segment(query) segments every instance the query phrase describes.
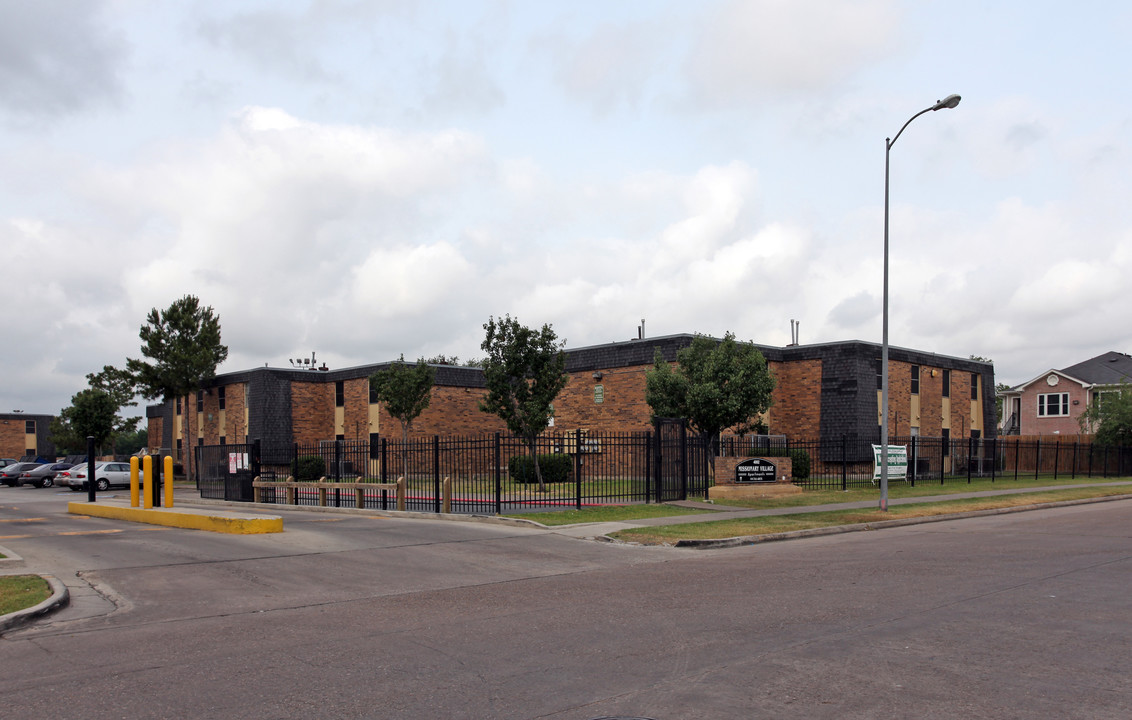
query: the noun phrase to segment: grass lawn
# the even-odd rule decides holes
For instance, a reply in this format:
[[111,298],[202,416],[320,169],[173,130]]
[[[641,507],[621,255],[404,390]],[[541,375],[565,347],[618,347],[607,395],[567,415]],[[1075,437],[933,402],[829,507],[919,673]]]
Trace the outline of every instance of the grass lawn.
[[36,575],[16,575],[12,576],[0,576],[0,615],[6,614],[34,606],[50,597],[52,593],[50,585],[42,578]]
[[[983,479],[973,478],[970,483],[960,481],[943,484],[920,480],[913,488],[903,481],[890,481],[888,495],[890,499],[910,498],[987,491],[1059,486],[1081,485],[1132,480],[1132,478],[1082,478],[1070,479],[1060,475],[1056,480],[1050,475],[1037,478],[1023,477],[1018,480],[997,478],[993,483],[989,478]],[[874,500],[879,501],[880,488],[870,485],[851,487],[847,490],[807,490],[801,494],[769,499],[729,500],[716,500],[712,504],[756,509],[767,508],[808,506],[835,503]]]
[[859,509],[747,518],[735,520],[693,523],[660,527],[635,528],[614,533],[612,536],[620,540],[645,544],[670,544],[681,539],[716,539],[760,535],[834,526],[871,523],[891,520],[951,514],[979,510],[1005,508],[1069,500],[1132,494],[1132,486],[1086,487],[1014,495],[960,499],[926,503],[890,506],[888,512],[882,512],[878,509]]
[[582,523],[616,522],[636,519],[710,513],[710,509],[701,510],[660,504],[636,504],[634,505],[616,505],[550,512],[508,514],[506,517],[527,519],[549,526],[555,526]]

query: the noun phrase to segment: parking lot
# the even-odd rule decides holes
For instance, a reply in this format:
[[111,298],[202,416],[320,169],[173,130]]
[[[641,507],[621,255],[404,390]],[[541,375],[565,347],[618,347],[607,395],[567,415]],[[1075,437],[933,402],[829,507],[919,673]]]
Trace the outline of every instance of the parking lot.
[[1066,717],[1125,718],[1132,714],[1128,588],[1132,579],[1132,501],[1120,501],[724,550],[698,551],[623,546],[580,540],[547,531],[478,523],[288,511],[284,534],[235,537],[66,515],[67,490],[0,487],[0,544],[24,557],[28,566],[63,578],[76,598],[73,607],[0,639],[0,696],[7,718],[82,715],[86,717],[312,717],[592,718],[616,715],[667,718]]

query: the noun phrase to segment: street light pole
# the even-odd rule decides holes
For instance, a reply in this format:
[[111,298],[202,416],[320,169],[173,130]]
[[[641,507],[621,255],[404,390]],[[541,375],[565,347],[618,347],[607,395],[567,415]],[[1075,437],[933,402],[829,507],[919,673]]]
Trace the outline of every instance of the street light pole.
[[890,152],[892,147],[907,126],[918,117],[930,111],[955,108],[962,98],[955,93],[912,116],[891,139],[886,138],[884,208],[883,283],[882,320],[882,347],[881,368],[882,372],[881,425],[881,464],[880,481],[881,491],[879,507],[881,511],[888,511],[888,448],[889,439],[888,426],[889,404],[889,198]]

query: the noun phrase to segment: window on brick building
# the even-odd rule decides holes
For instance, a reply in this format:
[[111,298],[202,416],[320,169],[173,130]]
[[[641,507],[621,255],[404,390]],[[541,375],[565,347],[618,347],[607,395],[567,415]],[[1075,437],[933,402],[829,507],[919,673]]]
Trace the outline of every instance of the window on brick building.
[[335,407],[344,407],[344,381],[336,381],[335,386]]
[[882,359],[878,358],[876,361],[876,390],[883,390],[883,376]]
[[375,389],[372,385],[369,385],[369,404],[378,404],[379,400],[377,393]]
[[25,434],[36,434],[36,421],[32,420],[26,420],[25,423]]
[[218,404],[220,410],[226,410],[226,388],[222,386],[217,389],[218,397]]
[[951,371],[947,369],[943,370],[942,383],[942,397],[946,398],[950,398]]
[[204,397],[204,390],[198,390],[196,394],[196,413],[203,413]]
[[204,438],[202,437],[198,437],[197,441],[197,445],[199,446],[203,446],[204,444]]
[[920,367],[916,365],[912,365],[910,368],[911,378],[911,394],[918,395],[920,391]]
[[219,440],[219,444],[222,446],[227,444],[226,440],[226,436],[220,436]]
[[175,414],[179,416],[182,414],[182,399],[178,396],[175,401]]
[[1037,408],[1039,417],[1048,417],[1065,416],[1069,415],[1069,393],[1050,393],[1037,395]]
[[971,400],[978,400],[978,383],[979,375],[975,373],[971,373]]

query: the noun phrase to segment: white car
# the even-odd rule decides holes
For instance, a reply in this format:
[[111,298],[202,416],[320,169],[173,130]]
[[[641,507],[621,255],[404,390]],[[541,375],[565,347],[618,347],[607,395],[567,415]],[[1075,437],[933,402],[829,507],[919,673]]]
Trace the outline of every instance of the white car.
[[[102,491],[115,487],[130,487],[130,464],[119,462],[100,462],[95,464],[95,486],[97,490]],[[87,489],[88,478],[87,474],[88,468],[87,464],[82,464],[62,472],[56,477],[56,484],[66,483],[72,491],[79,491]],[[142,473],[139,468],[139,483],[142,479]]]

